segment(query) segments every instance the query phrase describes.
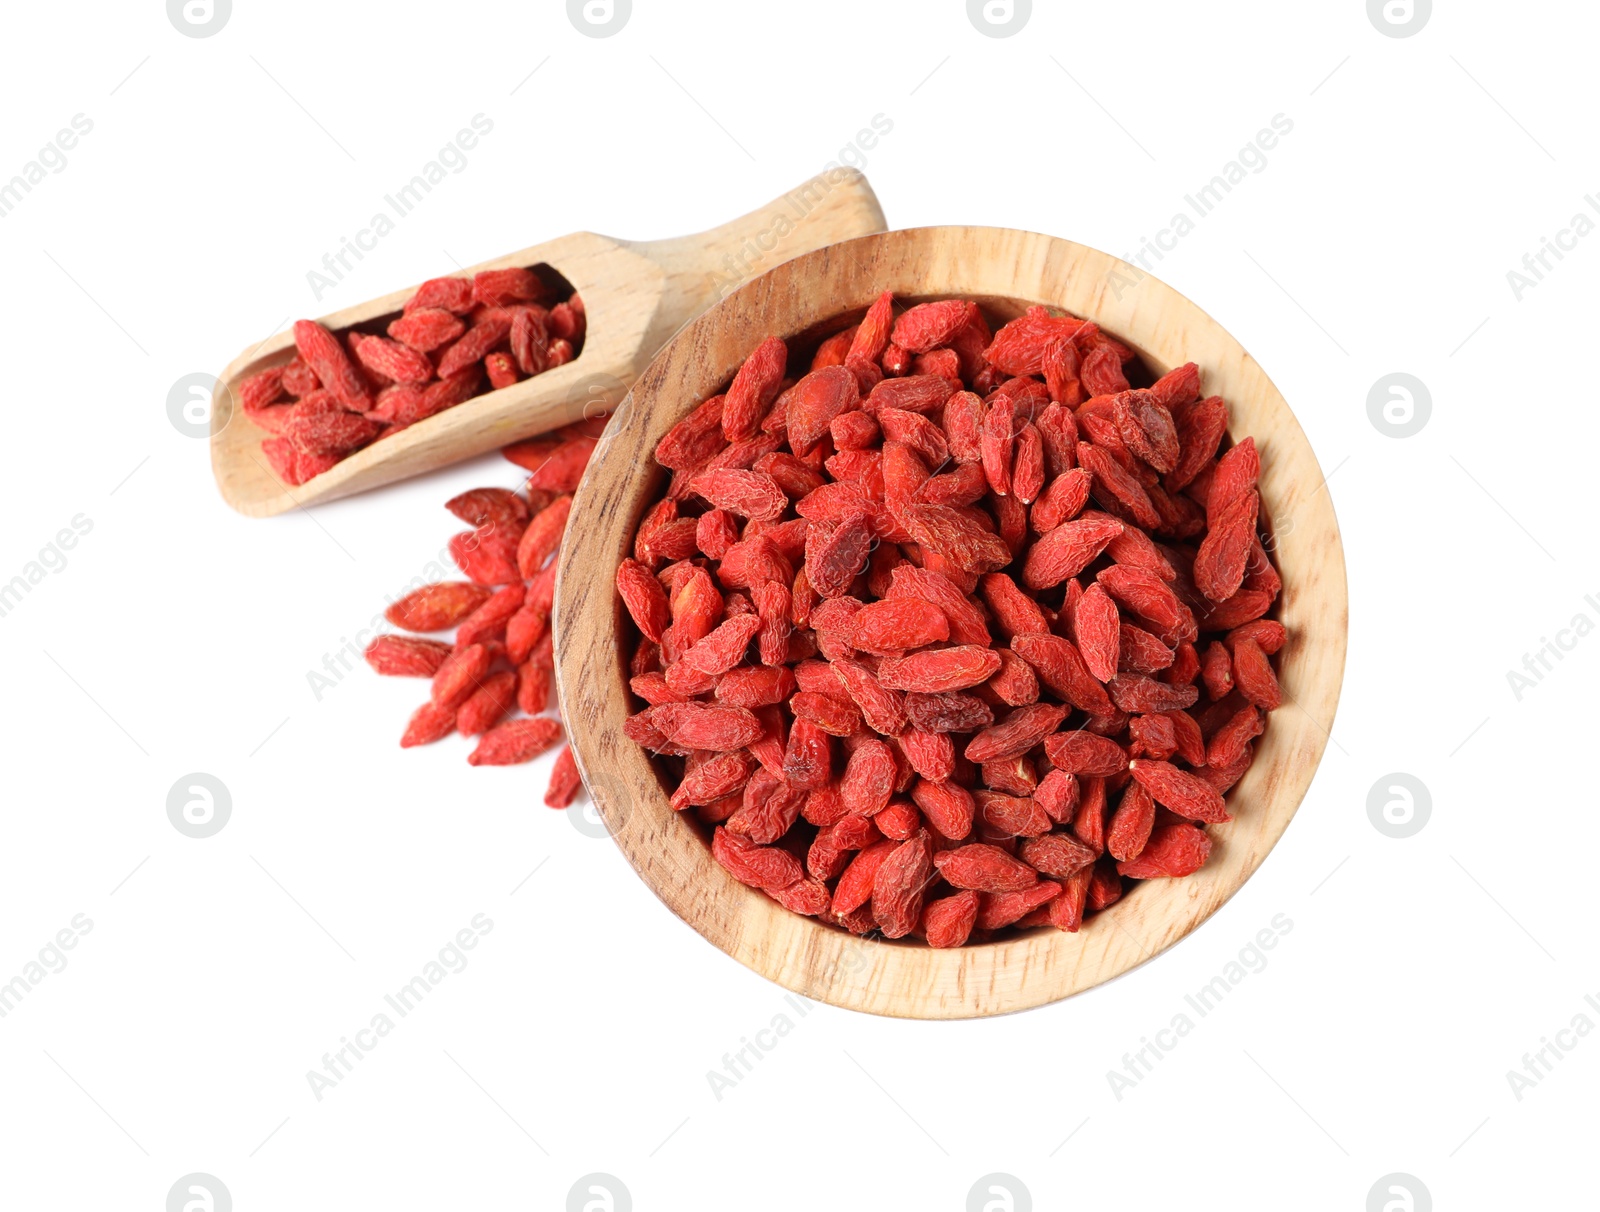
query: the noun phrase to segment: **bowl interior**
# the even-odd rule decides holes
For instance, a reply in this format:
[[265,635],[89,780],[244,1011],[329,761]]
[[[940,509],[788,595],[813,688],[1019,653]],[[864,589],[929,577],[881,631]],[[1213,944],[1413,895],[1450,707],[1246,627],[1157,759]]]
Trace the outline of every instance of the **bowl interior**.
[[[979,228],[928,228],[865,237],[807,254],[752,281],[691,323],[659,354],[617,412],[578,492],[563,550],[555,619],[559,689],[579,765],[615,840],[642,877],[673,911],[737,960],[805,996],[880,1014],[936,1018],[1002,1013],[1057,1000],[1126,971],[1183,937],[1219,907],[1261,863],[1302,799],[1326,743],[1342,677],[1346,623],[1344,568],[1337,527],[1315,458],[1288,406],[1252,358],[1206,314],[1154,278],[1090,248],[1031,233]],[[615,598],[612,579],[644,510],[656,501],[666,476],[650,456],[661,436],[698,403],[724,386],[750,349],[774,333],[801,350],[855,321],[884,288],[906,302],[953,296],[973,298],[997,324],[1040,302],[1091,319],[1134,349],[1153,376],[1191,359],[1200,364],[1204,391],[1227,399],[1233,436],[1253,435],[1261,449],[1263,515],[1273,518],[1274,553],[1284,585],[1277,612],[1290,637],[1278,658],[1286,708],[1274,713],[1250,770],[1229,795],[1232,823],[1208,828],[1215,845],[1208,865],[1185,881],[1145,880],[1073,935],[1049,928],[950,951],[855,936],[794,913],[735,881],[713,860],[696,822],[677,819],[654,761],[620,731],[634,707],[627,687],[628,622]]]

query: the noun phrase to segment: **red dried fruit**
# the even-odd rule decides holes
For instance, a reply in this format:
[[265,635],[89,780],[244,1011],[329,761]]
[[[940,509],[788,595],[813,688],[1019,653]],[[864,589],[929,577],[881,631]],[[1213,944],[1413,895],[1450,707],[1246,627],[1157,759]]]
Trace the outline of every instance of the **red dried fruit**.
[[432,677],[451,652],[451,646],[440,642],[393,635],[382,635],[373,640],[364,653],[367,662],[378,674],[390,676],[419,676]]
[[893,301],[891,292],[884,291],[869,308],[856,330],[846,353],[845,360],[860,359],[874,363],[880,359],[890,339]]
[[1122,894],[1121,878],[1112,859],[1108,856],[1103,856],[1092,869],[1092,874],[1086,898],[1086,906],[1089,910],[1099,912],[1120,898]]
[[995,846],[976,843],[940,852],[933,857],[934,866],[947,883],[956,888],[992,893],[1021,891],[1037,883],[1038,875],[1034,868]]
[[809,722],[830,735],[842,737],[853,735],[861,729],[863,721],[860,711],[853,702],[813,692],[803,692],[795,695],[789,702],[789,707],[798,722]]
[[1030,505],[1036,499],[1043,487],[1045,480],[1044,450],[1039,431],[1032,422],[1023,422],[1015,440],[1011,478],[1011,490],[1017,501]]
[[1011,552],[1000,537],[986,530],[968,514],[954,507],[929,504],[911,504],[902,511],[903,524],[916,542],[926,551],[938,554],[964,570],[981,573],[999,569],[1012,562]]
[[964,689],[985,682],[1001,668],[1001,658],[994,650],[972,645],[964,645],[912,654],[905,657],[886,659],[879,663],[877,681],[888,690],[913,691],[920,694],[937,694]]
[[537,276],[529,269],[517,267],[477,272],[472,281],[472,296],[475,302],[487,308],[497,308],[520,302],[536,302],[544,297],[545,291]]
[[886,379],[869,390],[862,406],[867,412],[875,414],[882,410],[894,409],[922,413],[932,413],[941,408],[954,392],[954,383],[938,375],[910,375],[900,378]]
[[976,692],[987,701],[1010,706],[1023,706],[1037,702],[1040,696],[1040,685],[1032,667],[1013,651],[1004,648],[996,653],[1001,661],[1000,670]]
[[908,721],[919,730],[931,732],[974,732],[993,724],[993,714],[989,704],[977,696],[953,692],[937,693],[913,692],[906,695],[905,708]]
[[1224,401],[1219,397],[1211,397],[1197,403],[1174,417],[1181,451],[1176,465],[1163,481],[1169,492],[1178,492],[1189,486],[1202,471],[1210,466],[1221,439],[1227,430],[1228,414]]
[[280,399],[284,391],[284,367],[275,367],[260,371],[244,380],[239,389],[241,406],[247,414],[258,412]]
[[281,384],[283,392],[294,398],[300,398],[318,389],[321,385],[316,374],[297,352],[293,358],[283,366]]
[[399,342],[377,337],[367,337],[355,346],[356,357],[364,367],[388,379],[402,383],[421,384],[431,379],[435,373],[432,363],[424,354]]
[[1239,499],[1256,487],[1260,472],[1260,458],[1253,439],[1248,437],[1230,449],[1218,459],[1212,474],[1205,502],[1208,526],[1216,528],[1223,513]]
[[543,316],[535,307],[514,308],[509,338],[510,353],[521,373],[529,376],[541,373],[553,364],[551,339]]
[[1076,777],[1061,770],[1052,770],[1039,781],[1032,796],[1056,825],[1071,825],[1078,801],[1079,787]]
[[730,441],[737,441],[755,434],[762,419],[775,398],[782,380],[787,360],[787,347],[778,337],[767,337],[746,359],[736,374],[726,394],[722,412],[723,435]]
[[517,562],[520,573],[525,578],[532,578],[560,546],[570,512],[572,500],[571,496],[561,496],[533,517],[521,534],[517,550]]
[[367,385],[351,362],[337,337],[315,321],[299,320],[293,326],[294,339],[299,355],[314,372],[321,385],[330,392],[340,405],[354,413],[362,413],[371,407],[371,397]]
[[982,762],[1020,755],[1038,745],[1058,727],[1067,715],[1067,707],[1049,704],[1035,704],[1015,709],[1003,720],[977,734],[966,747],[964,755],[971,762]]
[[472,526],[496,525],[511,529],[519,529],[527,523],[529,516],[528,504],[519,496],[510,490],[497,488],[478,488],[458,495],[446,503],[446,508],[457,517]]
[[[867,449],[877,444],[882,432],[878,422],[872,417],[858,410],[842,412],[831,421],[827,433],[831,436],[836,450],[842,451]],[[794,442],[792,429],[789,441]],[[854,382],[851,378],[850,385],[854,391]]]
[[1079,798],[1071,825],[1073,834],[1098,852],[1104,849],[1104,833],[1107,799],[1104,778],[1088,777],[1081,781]]
[[1084,325],[1084,321],[1070,317],[1051,317],[1046,313],[1034,314],[1031,308],[1029,313],[1002,326],[983,355],[986,361],[1008,376],[1038,374],[1043,370],[1046,356],[1063,341],[1071,339]]
[[796,455],[806,455],[827,435],[834,420],[860,407],[860,395],[855,376],[843,366],[834,366],[813,371],[800,380],[787,394],[787,434],[789,445]]
[[1179,439],[1173,419],[1167,408],[1156,401],[1151,391],[1134,390],[1119,392],[1112,400],[1112,418],[1127,449],[1159,473],[1171,472],[1177,464],[1180,453]]
[[832,912],[837,915],[850,913],[870,902],[878,870],[888,856],[900,843],[887,839],[867,846],[858,853],[845,870],[834,890],[831,906]]
[[394,625],[409,631],[420,632],[438,631],[453,627],[490,597],[492,591],[483,586],[466,582],[440,582],[421,587],[390,605],[385,612],[385,618]]
[[490,675],[458,708],[456,725],[463,736],[473,736],[486,732],[501,720],[516,703],[516,674],[506,671]]
[[1004,637],[1013,637],[1020,634],[1043,634],[1050,630],[1047,620],[1039,604],[1021,590],[1009,576],[1001,573],[990,573],[981,578],[979,584],[981,594]]
[[[1149,757],[1158,760],[1168,760],[1178,749],[1177,727],[1173,721],[1177,717],[1187,718],[1181,711],[1170,711],[1163,713],[1152,713],[1135,716],[1129,722],[1128,728],[1131,740],[1130,755],[1136,757]],[[1201,750],[1203,762],[1203,744]]]
[[980,450],[982,466],[992,492],[1001,498],[1009,493],[1015,438],[1015,409],[1013,399],[1002,392],[989,403],[983,422],[980,438]]
[[860,743],[850,756],[839,785],[840,795],[847,811],[870,816],[880,811],[887,805],[894,790],[898,771],[893,752],[884,741],[869,739]]
[[533,470],[528,482],[529,490],[540,489],[556,493],[571,493],[575,491],[596,445],[596,438],[578,437],[567,440],[557,447],[543,463]]
[[476,302],[471,281],[457,277],[443,277],[427,280],[421,284],[404,306],[404,312],[408,315],[419,309],[430,308],[441,308],[457,314],[464,314],[471,310]]
[[899,692],[881,685],[871,671],[856,661],[838,658],[831,663],[843,681],[850,697],[861,710],[867,726],[884,735],[897,735],[903,730],[905,722],[904,700]]
[[1127,755],[1123,748],[1114,740],[1082,730],[1058,734],[1047,739],[1045,745],[1047,755],[1054,766],[1076,776],[1108,776],[1120,773],[1128,764]]
[[979,906],[979,897],[976,892],[966,891],[930,902],[924,910],[923,929],[927,944],[933,948],[952,948],[964,945],[971,933]]
[[1194,705],[1198,698],[1198,689],[1193,686],[1172,685],[1140,674],[1118,674],[1108,685],[1108,690],[1113,701],[1120,710],[1132,713],[1157,712],[1184,709]]
[[456,634],[454,648],[460,649],[475,643],[503,640],[509,620],[523,607],[526,590],[522,584],[516,583],[499,589],[461,623]]
[[1094,677],[1077,649],[1070,641],[1057,635],[1028,635],[1014,636],[1011,649],[1035,671],[1040,681],[1054,693],[1073,706],[1094,716],[1107,715],[1113,711],[1113,704],[1105,689]]
[[453,705],[441,705],[430,701],[418,709],[409,720],[401,741],[401,747],[411,747],[436,742],[455,731],[456,710]]
[[379,434],[381,426],[361,413],[348,411],[337,402],[329,392],[320,391],[299,401],[283,417],[282,432],[301,454],[337,459],[367,445]]
[[1075,611],[1074,621],[1079,649],[1085,663],[1095,678],[1102,682],[1109,682],[1117,673],[1122,643],[1120,618],[1115,604],[1097,582],[1086,590]]
[[521,580],[516,558],[519,535],[491,524],[452,537],[448,544],[449,552],[459,568],[472,580],[481,585],[498,586]]
[[912,799],[935,831],[942,837],[951,840],[959,840],[968,836],[972,828],[976,807],[972,794],[957,783],[946,781],[932,781],[922,777],[911,788]]
[[1039,873],[1066,881],[1095,863],[1099,852],[1071,835],[1063,833],[1049,833],[1042,836],[1026,839],[1020,849],[1021,860]]
[[759,615],[743,614],[729,617],[693,646],[680,660],[681,666],[712,677],[726,672],[742,662],[749,645],[761,627]]
[[687,702],[676,704],[667,704],[654,708],[651,721],[666,739],[687,748],[721,751],[733,751],[751,745],[763,736],[761,721],[749,709]]
[[1245,623],[1231,630],[1224,639],[1230,646],[1245,637],[1254,640],[1266,655],[1273,656],[1286,644],[1287,632],[1282,624],[1274,620],[1262,619]]
[[447,379],[479,361],[509,337],[513,316],[509,311],[497,308],[479,313],[474,324],[459,338],[445,349],[438,362],[437,373],[441,379]]
[[826,886],[818,880],[806,878],[778,890],[768,890],[767,894],[791,911],[807,916],[816,916],[826,913],[831,901]]
[[1086,906],[1087,892],[1093,878],[1094,866],[1087,866],[1063,882],[1062,893],[1048,902],[1046,907],[1049,923],[1064,931],[1075,932],[1081,928]]
[[1108,343],[1101,343],[1092,348],[1083,359],[1080,377],[1085,391],[1091,396],[1110,395],[1128,390],[1128,382],[1122,371],[1122,357],[1115,347]]
[[765,473],[724,468],[700,473],[691,482],[691,490],[717,507],[745,518],[774,522],[788,509],[789,501],[777,481]]
[[891,939],[905,936],[915,928],[921,919],[923,902],[933,868],[933,847],[931,836],[925,831],[920,831],[897,845],[879,865],[874,879],[871,901],[873,913],[884,936]]
[[1195,587],[1213,602],[1224,602],[1240,589],[1255,537],[1255,526],[1259,505],[1259,495],[1253,488],[1238,497],[1215,516],[1194,560],[1193,573]]
[[1212,842],[1204,830],[1188,824],[1172,823],[1155,827],[1145,845],[1136,858],[1117,864],[1117,871],[1124,877],[1140,879],[1167,877],[1180,878],[1199,870],[1209,857]]
[[759,845],[773,844],[791,828],[799,816],[800,809],[806,798],[805,789],[761,769],[744,785],[739,808],[727,819],[726,826],[729,832],[742,836]]
[[1170,587],[1158,576],[1145,570],[1124,565],[1114,565],[1101,571],[1096,579],[1119,604],[1158,627],[1164,641],[1192,640],[1199,634],[1195,616]]
[[[498,725],[484,733],[477,746],[467,759],[470,765],[511,765],[525,763],[545,752],[560,740],[563,729],[558,721],[548,718],[512,720]],[[545,801],[550,807],[566,807],[581,784],[570,748],[564,750],[556,766]]]
[[712,850],[714,858],[738,880],[750,886],[773,892],[786,888],[804,878],[804,872],[800,862],[795,856],[777,847],[757,845],[719,825],[713,833]]
[[[823,597],[832,598],[844,595],[865,566],[874,540],[866,511],[857,509],[847,513],[837,525],[830,527],[822,523],[813,524],[806,534],[805,570],[809,583]],[[786,576],[771,579],[787,580]]]
[[1143,851],[1150,837],[1155,819],[1155,801],[1142,782],[1134,781],[1128,784],[1118,807],[1107,826],[1106,837],[1106,852],[1121,863],[1133,860]]
[[[582,782],[572,749],[568,746],[563,748],[554,765],[544,799],[546,806],[559,809],[568,807],[582,788]],[[539,721],[527,721],[534,724]]]
[[1080,514],[1088,502],[1092,481],[1090,473],[1082,468],[1072,468],[1058,475],[1043,491],[1033,504],[1030,520],[1033,530],[1042,535],[1047,534]]
[[943,432],[924,415],[899,409],[883,407],[876,414],[876,421],[883,435],[889,442],[900,443],[910,448],[927,467],[940,467],[949,460],[949,446]]
[[1059,896],[1063,886],[1053,881],[1043,879],[1025,890],[998,894],[980,894],[980,906],[975,923],[979,929],[993,931],[1014,923],[1039,907]]
[[1076,575],[1089,565],[1125,527],[1119,520],[1102,516],[1080,518],[1059,525],[1041,537],[1028,552],[1023,569],[1023,581],[1029,588],[1037,590],[1051,588]]
[[422,308],[408,312],[388,325],[387,331],[390,336],[407,347],[422,354],[429,353],[459,338],[465,331],[465,325],[458,316],[443,308]]
[[540,662],[529,659],[518,667],[517,703],[520,710],[529,715],[536,715],[548,708],[553,682],[553,671]]
[[626,560],[619,566],[616,578],[618,592],[635,624],[647,639],[660,642],[663,632],[670,622],[670,612],[665,592],[660,583],[648,569],[636,560]]
[[487,674],[493,662],[493,656],[487,645],[475,644],[455,651],[442,662],[432,681],[430,696],[436,706],[456,708],[474,693]]
[[1230,821],[1222,795],[1202,780],[1166,762],[1138,759],[1129,763],[1129,769],[1136,781],[1145,787],[1154,800],[1171,811],[1192,820],[1214,823]]
[[497,390],[514,385],[520,378],[517,367],[510,354],[503,352],[494,352],[487,355],[484,360],[484,366],[492,389]]
[[950,625],[950,640],[957,644],[974,644],[987,647],[992,641],[982,613],[968,599],[954,582],[938,572],[902,564],[893,570],[888,599],[918,599],[930,602],[944,613]]
[[1242,636],[1232,643],[1232,664],[1234,679],[1241,694],[1254,705],[1266,711],[1275,710],[1281,703],[1281,691],[1268,657],[1259,644],[1248,636]]
[[949,343],[956,333],[967,324],[975,306],[967,301],[952,299],[921,304],[911,307],[895,321],[890,337],[896,345],[913,353],[924,353]]
[[1240,759],[1251,741],[1264,730],[1265,718],[1254,705],[1247,704],[1242,707],[1212,734],[1207,745],[1207,766],[1218,769],[1229,767]]
[[931,603],[908,599],[875,602],[865,606],[854,615],[849,643],[858,650],[883,655],[896,654],[949,639],[949,623],[943,612]]

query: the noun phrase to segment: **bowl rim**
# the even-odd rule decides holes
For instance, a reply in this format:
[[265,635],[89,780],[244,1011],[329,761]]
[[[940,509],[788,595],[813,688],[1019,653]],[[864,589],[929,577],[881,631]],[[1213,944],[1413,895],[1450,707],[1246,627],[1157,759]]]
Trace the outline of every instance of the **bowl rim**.
[[[1149,273],[1092,248],[1046,235],[1009,229],[959,226],[901,229],[831,245],[784,263],[743,285],[688,324],[661,350],[618,408],[576,494],[558,571],[553,619],[559,696],[577,763],[611,835],[641,878],[669,908],[710,942],[761,975],[812,999],[879,1015],[940,1019],[1008,1013],[1060,1000],[1118,976],[1154,958],[1213,915],[1259,867],[1302,803],[1330,737],[1342,683],[1347,641],[1347,589],[1340,531],[1316,456],[1282,394],[1243,347],[1204,311]],[[714,861],[700,831],[677,821],[650,757],[621,734],[621,721],[633,710],[619,638],[624,617],[613,590],[615,568],[631,550],[633,530],[665,478],[650,456],[664,431],[728,380],[744,357],[769,332],[788,338],[861,311],[884,288],[907,300],[960,296],[1019,311],[1018,303],[1039,302],[1099,322],[1159,374],[1190,359],[1200,364],[1206,391],[1229,401],[1231,434],[1255,436],[1262,451],[1262,511],[1271,518],[1283,592],[1276,606],[1291,635],[1278,659],[1285,701],[1257,742],[1256,761],[1228,797],[1235,820],[1208,830],[1217,844],[1206,867],[1184,880],[1146,881],[1072,935],[1049,927],[960,949],[934,950],[914,940],[863,939],[793,912],[736,881]]]

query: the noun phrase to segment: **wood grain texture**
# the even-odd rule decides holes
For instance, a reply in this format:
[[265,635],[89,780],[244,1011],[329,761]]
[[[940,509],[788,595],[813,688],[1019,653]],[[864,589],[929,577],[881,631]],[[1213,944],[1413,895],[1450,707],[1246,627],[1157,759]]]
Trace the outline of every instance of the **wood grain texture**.
[[[815,177],[755,211],[710,232],[655,242],[629,242],[587,233],[574,234],[485,262],[450,276],[467,277],[484,270],[547,264],[564,276],[584,299],[589,326],[580,357],[564,366],[471,399],[359,451],[299,488],[287,488],[271,471],[259,448],[268,435],[233,406],[241,380],[260,370],[284,364],[294,356],[293,332],[283,332],[242,353],[223,371],[213,397],[211,445],[213,468],[224,501],[244,515],[262,517],[355,494],[460,461],[614,406],[664,343],[687,321],[755,275],[789,258],[838,241],[885,230],[884,215],[865,177],[854,169],[837,168]],[[399,313],[415,286],[322,317],[320,323],[335,331]]]
[[[956,1018],[1010,1012],[1065,998],[1142,964],[1195,929],[1253,874],[1293,818],[1322,756],[1337,704],[1345,659],[1347,620],[1345,569],[1338,527],[1316,458],[1287,404],[1254,359],[1205,313],[1164,284],[1099,251],[1041,235],[1000,229],[943,227],[871,235],[801,257],[758,278],[686,327],[657,357],[624,401],[594,457],[574,503],[558,580],[555,624],[560,700],[586,781],[622,852],[663,902],[706,938],[752,969],[811,998],[878,1014],[923,1018]],[[1002,318],[1042,302],[1094,320],[1135,349],[1156,374],[1193,359],[1201,366],[1204,390],[1227,399],[1235,436],[1253,435],[1261,451],[1263,514],[1272,520],[1284,589],[1278,611],[1291,636],[1279,659],[1285,705],[1272,715],[1251,769],[1229,796],[1234,821],[1208,830],[1216,843],[1209,864],[1189,879],[1145,881],[1075,935],[1044,928],[1006,941],[941,952],[914,942],[863,940],[795,914],[736,882],[713,860],[695,822],[675,815],[649,756],[622,735],[629,710],[622,612],[613,592],[613,573],[629,550],[636,523],[665,483],[650,454],[668,428],[727,381],[747,353],[767,334],[792,336],[846,313],[856,316],[886,287],[904,302],[950,296],[975,297]]]

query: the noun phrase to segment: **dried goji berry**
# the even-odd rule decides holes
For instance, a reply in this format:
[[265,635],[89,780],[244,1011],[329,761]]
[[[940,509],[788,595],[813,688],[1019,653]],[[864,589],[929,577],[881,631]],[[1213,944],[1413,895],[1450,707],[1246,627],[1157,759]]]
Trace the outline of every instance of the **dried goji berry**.
[[[547,718],[519,719],[500,724],[486,731],[467,760],[472,765],[513,765],[529,761],[551,748],[562,736],[560,722]],[[558,765],[545,801],[552,806],[566,806],[552,803],[552,797],[565,796],[568,804],[580,783],[574,762],[567,749]],[[572,786],[568,787],[562,771],[563,761],[569,767]]]

